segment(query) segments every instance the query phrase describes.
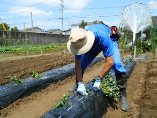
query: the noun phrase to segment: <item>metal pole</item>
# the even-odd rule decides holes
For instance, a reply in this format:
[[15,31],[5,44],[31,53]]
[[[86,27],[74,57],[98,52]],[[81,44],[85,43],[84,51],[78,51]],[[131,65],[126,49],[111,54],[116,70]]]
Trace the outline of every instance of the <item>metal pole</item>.
[[32,32],[33,30],[33,23],[32,12],[31,13],[31,20]]
[[25,24],[27,23],[24,23],[23,27],[24,25],[24,29],[22,30],[25,30]]
[[0,22],[2,25],[2,19],[0,17]]
[[60,6],[61,4],[61,18],[62,30],[63,32],[63,20],[64,18],[63,13],[64,5],[64,1],[62,0],[60,0],[61,2]]

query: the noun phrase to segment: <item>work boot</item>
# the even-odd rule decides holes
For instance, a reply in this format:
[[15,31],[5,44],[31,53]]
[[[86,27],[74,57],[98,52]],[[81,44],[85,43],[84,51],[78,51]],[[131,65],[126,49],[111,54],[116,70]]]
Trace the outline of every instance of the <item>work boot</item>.
[[129,105],[127,100],[126,89],[122,89],[121,91],[120,89],[120,98],[121,110],[123,111],[127,111],[125,112],[129,111]]

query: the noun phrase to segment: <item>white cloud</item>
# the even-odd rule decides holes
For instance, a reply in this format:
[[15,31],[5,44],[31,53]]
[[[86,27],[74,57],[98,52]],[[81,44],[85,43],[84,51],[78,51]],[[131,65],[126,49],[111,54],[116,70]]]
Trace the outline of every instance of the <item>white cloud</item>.
[[10,7],[9,13],[16,13],[20,15],[27,15],[25,14],[29,15],[27,14],[31,12],[33,13],[33,16],[48,16],[52,15],[52,12],[50,11],[46,11],[32,7],[12,7],[11,9]]
[[[51,26],[53,28],[61,28],[61,22],[58,20],[53,20],[54,17],[57,18],[61,15],[53,12],[51,11],[56,10],[57,12],[60,7],[61,1],[59,0],[14,0],[14,2],[16,2],[17,7],[15,7],[15,6],[9,9],[9,13],[11,13],[15,15],[13,16],[19,15],[26,16],[30,17],[30,12],[34,13],[33,14],[34,26],[38,26],[45,29],[50,28],[51,30]],[[63,0],[64,2],[64,17],[70,18],[69,17],[71,16],[68,16],[73,13],[74,14],[80,13],[79,12],[88,5],[91,0]],[[64,21],[64,28],[70,26],[71,23],[75,21],[73,18],[72,22],[70,19],[70,22]],[[45,20],[47,19],[52,19],[51,21]],[[28,26],[31,24],[27,23]],[[69,15],[67,16],[67,11]],[[53,13],[53,17],[51,17],[52,15]],[[38,20],[35,19],[38,18]],[[44,17],[47,16],[49,17]],[[46,10],[47,9],[49,10]],[[37,16],[39,17],[36,17]],[[41,20],[42,19],[44,20]]]
[[[58,5],[58,8],[61,3],[61,1],[59,0],[16,0],[18,3],[24,6],[25,5],[26,6],[31,5],[35,5],[42,4],[43,5],[54,6]],[[92,0],[63,0],[64,2],[64,7],[68,9],[83,9],[84,7],[88,5],[88,3]]]
[[149,3],[150,10],[151,9],[157,9],[157,0],[151,0]]
[[65,7],[71,9],[83,9],[86,5],[87,7],[88,3],[92,0],[64,0]]
[[42,4],[55,5],[59,3],[59,0],[16,0],[17,2],[23,5],[31,5]]
[[88,3],[92,0],[74,0],[76,1],[72,0],[64,0],[64,5],[65,11],[63,12],[72,14],[81,12],[84,7],[88,5]]

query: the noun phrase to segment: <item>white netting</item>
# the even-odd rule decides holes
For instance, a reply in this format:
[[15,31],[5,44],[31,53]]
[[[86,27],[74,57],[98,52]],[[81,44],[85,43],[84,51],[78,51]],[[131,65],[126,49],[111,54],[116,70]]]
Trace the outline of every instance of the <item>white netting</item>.
[[151,20],[150,20],[151,18],[149,10],[146,5],[145,5],[141,3],[134,3],[130,5],[125,8],[122,13],[122,20],[121,22],[123,27],[124,27],[132,31],[134,35],[133,38],[133,43],[135,40],[135,34],[139,32],[144,30],[145,29],[151,24]]

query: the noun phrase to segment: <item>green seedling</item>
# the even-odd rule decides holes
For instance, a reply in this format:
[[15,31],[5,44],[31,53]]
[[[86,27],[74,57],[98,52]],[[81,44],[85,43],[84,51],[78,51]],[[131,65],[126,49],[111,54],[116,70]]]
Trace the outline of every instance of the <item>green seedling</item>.
[[14,75],[10,78],[12,82],[14,82],[18,84],[22,84],[22,81],[19,79],[18,79],[16,75]]
[[103,81],[100,86],[100,87],[106,95],[107,96],[111,97],[112,98],[116,101],[118,101],[118,100],[120,97],[119,89],[117,85],[116,81],[110,72],[103,80]]
[[61,101],[60,99],[54,107],[55,108],[60,108],[64,106],[67,101],[69,97],[69,95],[65,94],[64,94],[62,99],[61,97]]
[[40,77],[39,73],[35,72],[34,70],[32,73],[32,77],[35,78]]

